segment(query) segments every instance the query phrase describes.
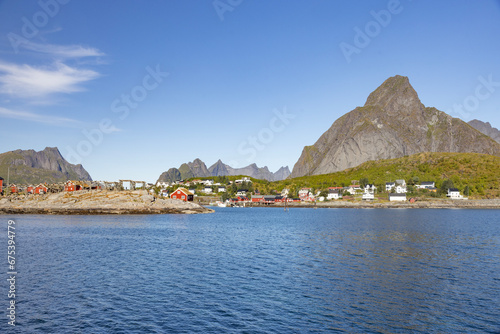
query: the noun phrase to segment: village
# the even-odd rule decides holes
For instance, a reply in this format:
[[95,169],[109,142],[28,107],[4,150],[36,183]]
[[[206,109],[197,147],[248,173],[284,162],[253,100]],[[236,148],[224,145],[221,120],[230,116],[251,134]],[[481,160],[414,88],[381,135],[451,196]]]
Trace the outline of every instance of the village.
[[[339,200],[359,200],[366,201],[383,200],[405,202],[414,202],[416,198],[407,196],[409,190],[405,180],[399,179],[392,182],[386,182],[385,187],[381,189],[373,184],[360,185],[354,180],[350,186],[342,187],[329,187],[325,189],[316,189],[304,187],[297,191],[292,193],[289,188],[284,188],[277,194],[263,194],[257,189],[253,189],[251,178],[244,177],[234,181],[230,181],[226,184],[209,179],[205,180],[196,179],[191,181],[159,182],[155,185],[160,189],[161,196],[188,201],[193,201],[198,197],[204,197],[211,196],[218,199],[214,204],[221,206],[243,206],[249,204],[269,205],[287,203],[301,203],[308,204],[320,202]],[[409,186],[412,193],[430,194],[437,198],[438,189],[433,181],[429,181]],[[457,188],[449,187],[446,191],[446,198],[455,200],[464,200],[469,198],[463,196]]]
[[[50,184],[42,183],[35,185],[21,185],[5,183],[5,179],[0,177],[0,191],[1,196],[12,195],[40,195],[63,192],[89,191],[104,190],[110,191],[145,190],[158,197],[184,201],[196,201],[203,204],[209,204],[223,206],[244,206],[249,204],[266,205],[276,205],[286,203],[300,203],[309,204],[319,202],[341,200],[359,200],[366,201],[383,200],[405,202],[414,202],[416,197],[407,197],[409,189],[411,193],[420,192],[433,195],[438,192],[434,181],[422,182],[408,186],[404,179],[399,179],[392,182],[386,182],[384,187],[374,185],[362,180],[364,184],[360,184],[357,180],[353,180],[351,185],[342,187],[329,187],[325,189],[316,189],[304,187],[295,192],[291,192],[289,188],[285,188],[272,194],[264,194],[254,187],[250,177],[243,177],[233,180],[229,180],[225,177],[221,177],[206,179],[181,180],[173,182],[164,182],[160,181],[155,184],[134,180],[102,181],[83,181],[69,180],[63,183]],[[460,200],[466,199],[457,188],[449,187],[446,191],[446,198]]]

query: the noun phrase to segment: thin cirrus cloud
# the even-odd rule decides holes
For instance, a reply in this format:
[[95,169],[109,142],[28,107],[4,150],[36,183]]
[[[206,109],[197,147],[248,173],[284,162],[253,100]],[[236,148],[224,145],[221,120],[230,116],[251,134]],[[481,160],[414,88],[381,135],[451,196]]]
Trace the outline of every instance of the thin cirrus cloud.
[[78,45],[68,45],[68,46],[49,44],[42,44],[29,41],[25,40],[19,45],[23,48],[29,50],[50,55],[57,58],[73,58],[94,57],[105,56],[105,54],[94,48],[85,47]]
[[2,117],[35,122],[53,125],[59,126],[72,127],[77,127],[82,125],[81,121],[63,117],[42,115],[30,112],[22,111],[16,111],[0,107],[0,116]]
[[84,90],[81,84],[99,77],[99,73],[92,70],[74,68],[59,62],[57,62],[48,67],[36,67],[24,64],[22,65],[0,62],[0,93],[15,97],[20,97],[24,98],[29,97],[45,97],[52,94],[61,93],[72,93]]
[[[55,126],[68,127],[72,127],[81,128],[86,125],[84,122],[77,120],[69,118],[56,116],[43,115],[25,111],[13,110],[0,107],[0,117],[15,119],[25,121],[41,123]],[[122,130],[113,125],[107,128],[107,133],[121,132]]]

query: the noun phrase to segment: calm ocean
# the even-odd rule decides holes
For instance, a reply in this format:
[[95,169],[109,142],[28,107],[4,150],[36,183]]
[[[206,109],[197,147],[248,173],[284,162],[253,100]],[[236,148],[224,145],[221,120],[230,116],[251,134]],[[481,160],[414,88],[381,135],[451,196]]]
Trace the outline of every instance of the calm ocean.
[[[195,215],[64,216],[0,216],[2,231],[0,249],[7,253],[7,222],[9,218],[16,222],[16,328],[7,324],[8,284],[5,278],[0,286],[2,316],[0,332],[37,333],[306,333],[310,332],[387,333],[500,333],[500,210],[350,209],[291,209],[287,212],[277,208],[216,208],[215,214]],[[2,273],[7,278],[8,264],[3,260]]]

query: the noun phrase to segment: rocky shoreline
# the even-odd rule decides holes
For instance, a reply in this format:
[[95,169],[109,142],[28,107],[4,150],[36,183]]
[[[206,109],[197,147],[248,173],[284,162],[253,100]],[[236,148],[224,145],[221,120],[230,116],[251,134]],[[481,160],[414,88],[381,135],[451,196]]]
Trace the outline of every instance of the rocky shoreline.
[[500,199],[479,199],[477,200],[440,200],[418,201],[414,203],[407,202],[371,201],[342,201],[318,202],[315,204],[303,204],[301,203],[297,204],[293,203],[289,205],[290,207],[327,208],[412,208],[416,209],[420,208],[445,209],[457,209],[461,208],[474,209],[500,209]]
[[53,194],[20,196],[16,197],[8,197],[0,199],[0,214],[41,214],[64,215],[92,215],[115,214],[187,214],[210,213],[215,211],[195,203],[169,199],[159,199],[149,194],[143,190],[138,191],[89,191],[67,192]]

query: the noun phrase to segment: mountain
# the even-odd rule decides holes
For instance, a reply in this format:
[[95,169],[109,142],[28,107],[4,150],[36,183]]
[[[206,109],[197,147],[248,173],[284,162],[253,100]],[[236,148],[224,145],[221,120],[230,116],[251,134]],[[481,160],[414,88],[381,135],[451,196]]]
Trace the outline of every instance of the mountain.
[[285,179],[290,175],[290,171],[288,167],[282,167],[275,173],[270,172],[267,167],[258,167],[255,163],[242,168],[234,168],[223,163],[220,159],[211,166],[207,168],[204,162],[199,159],[195,159],[193,162],[185,163],[178,168],[171,168],[167,171],[161,174],[157,182],[172,182],[184,179],[196,177],[221,176],[225,176],[244,175],[259,179],[264,179],[270,181],[277,181]]
[[204,162],[197,158],[194,161],[187,164],[195,176],[199,177],[204,177],[211,176],[211,175]]
[[0,154],[0,174],[6,181],[9,174],[9,183],[23,184],[52,183],[63,182],[69,180],[86,180],[91,181],[92,179],[88,172],[79,164],[77,165],[71,164],[64,159],[57,148],[46,147],[43,151],[25,150],[16,150]]
[[496,128],[492,127],[490,123],[488,122],[483,122],[479,120],[475,119],[470,121],[469,120],[468,124],[477,130],[490,137],[496,141],[498,143],[500,143],[500,131]]
[[226,176],[230,175],[228,168],[228,166],[226,165],[219,159],[217,162],[208,169],[210,174],[210,175],[219,176]]
[[500,144],[462,121],[434,108],[424,106],[420,101],[416,92],[410,84],[408,78],[403,76],[395,76],[388,79],[379,87],[369,95],[363,107],[358,107],[339,118],[333,124],[317,141],[314,145],[305,147],[291,174],[291,178],[307,175],[315,175],[331,173],[357,166],[366,161],[397,158],[422,152],[472,152],[500,156]]

